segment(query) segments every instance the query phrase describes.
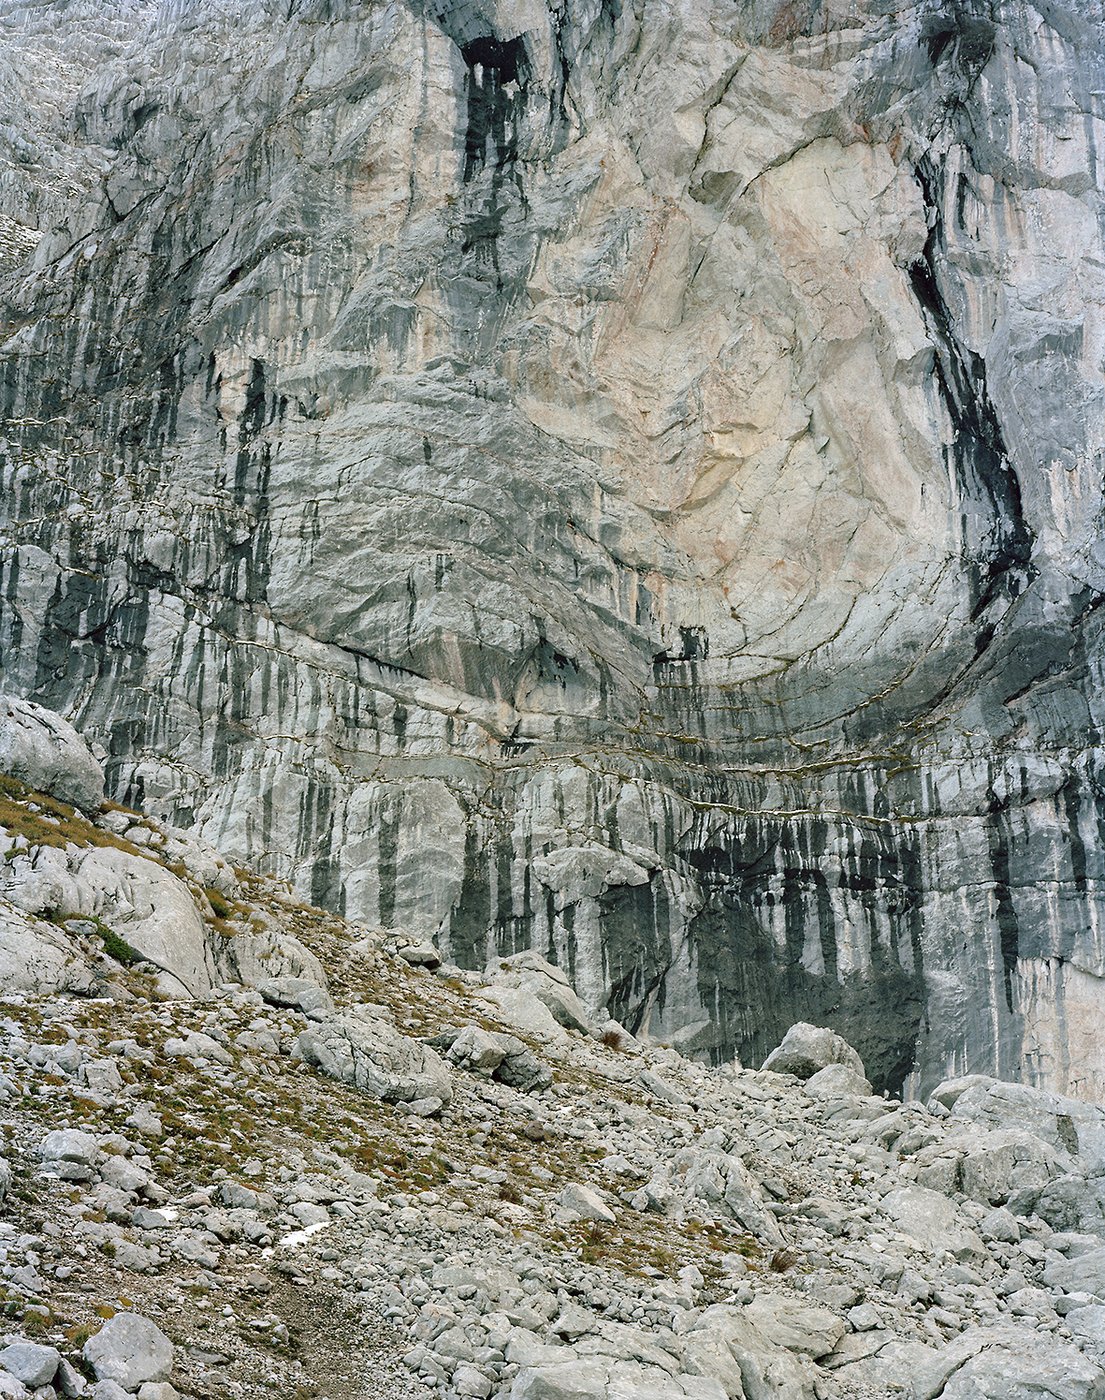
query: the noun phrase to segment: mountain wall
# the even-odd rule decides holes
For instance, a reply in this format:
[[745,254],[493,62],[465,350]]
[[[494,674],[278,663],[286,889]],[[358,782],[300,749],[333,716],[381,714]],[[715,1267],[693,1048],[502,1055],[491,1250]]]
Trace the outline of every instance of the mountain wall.
[[584,1000],[693,1053],[757,1063],[795,1019],[835,1026],[859,1049],[875,1086],[924,1090],[949,1073],[981,1071],[1091,1098],[1105,1094],[1102,677],[1105,282],[1099,154],[1105,86],[1105,13],[1099,0],[395,0],[167,0],[163,3],[0,3],[0,201],[0,685],[65,714],[107,748],[109,786],[357,921],[431,936],[462,966],[531,946],[568,970]]

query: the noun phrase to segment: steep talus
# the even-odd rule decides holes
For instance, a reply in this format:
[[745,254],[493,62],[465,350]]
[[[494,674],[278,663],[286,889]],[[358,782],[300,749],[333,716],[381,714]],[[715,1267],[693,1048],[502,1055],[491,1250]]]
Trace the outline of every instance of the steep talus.
[[0,179],[0,663],[4,687],[68,714],[109,750],[109,785],[351,918],[434,938],[463,966],[531,946],[569,970],[583,1000],[704,1056],[757,1062],[798,1018],[836,1026],[859,1049],[876,1086],[928,1088],[947,1072],[984,1071],[1083,1096],[1105,1092],[1102,919],[1101,560],[1103,280],[1097,147],[1105,82],[1105,15],[1098,0],[625,3],[595,0],[105,4],[4,7],[0,25],[29,54],[15,83],[56,52],[101,56],[52,103],[27,104]]

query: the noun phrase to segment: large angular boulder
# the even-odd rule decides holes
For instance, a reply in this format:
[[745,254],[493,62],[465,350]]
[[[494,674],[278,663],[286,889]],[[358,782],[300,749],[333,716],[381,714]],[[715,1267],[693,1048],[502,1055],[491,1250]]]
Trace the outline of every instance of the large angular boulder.
[[[745,1308],[724,1304],[714,1304],[699,1312],[684,1340],[685,1363],[694,1362],[705,1374],[733,1380],[726,1394],[739,1396],[743,1393],[750,1400],[782,1400],[814,1400],[820,1392],[813,1362],[805,1350],[790,1350],[761,1328]],[[771,1324],[765,1316],[760,1320]]]
[[282,1007],[293,1007],[305,1013],[321,1013],[333,1010],[333,1003],[328,993],[314,981],[300,977],[284,976],[264,979],[257,983],[257,989],[267,1002]]
[[1105,1304],[1092,1304],[1072,1309],[1065,1316],[1065,1323],[1085,1351],[1100,1363],[1105,1362]]
[[450,1028],[433,1037],[431,1043],[434,1048],[444,1051],[449,1062],[461,1068],[493,1078],[524,1091],[547,1088],[552,1080],[552,1072],[523,1041],[512,1035],[500,1032],[488,1032],[477,1026],[468,1026],[459,1030]]
[[555,1040],[564,1038],[564,1030],[546,1004],[533,992],[524,987],[493,984],[476,991],[475,995],[490,1005],[499,1018],[525,1035],[536,1036],[546,1040]]
[[943,1347],[929,1363],[915,1363],[911,1374],[914,1400],[1040,1400],[1105,1400],[1105,1371],[1091,1358],[1069,1343],[1026,1326],[1007,1324],[969,1329]]
[[1022,1084],[1006,1082],[984,1076],[975,1075],[942,1082],[930,1095],[930,1105],[948,1110],[953,1120],[962,1120],[990,1129],[1012,1130],[1030,1133],[1057,1152],[1078,1158],[1081,1168],[1088,1175],[1105,1174],[1105,1108]]
[[104,801],[104,781],[102,768],[87,743],[68,721],[48,709],[28,701],[8,696],[0,696],[0,774],[11,775],[31,787],[88,812],[97,811]]
[[1032,1198],[1031,1211],[1055,1230],[1105,1236],[1105,1177],[1088,1179],[1076,1173],[1057,1177]]
[[136,1391],[143,1383],[167,1380],[174,1361],[174,1347],[169,1338],[150,1320],[133,1313],[120,1313],[112,1318],[86,1342],[83,1351],[84,1358],[92,1367],[98,1380],[114,1381],[128,1391]]
[[33,1388],[48,1385],[54,1378],[61,1361],[60,1354],[55,1347],[24,1341],[18,1341],[0,1349],[0,1366],[24,1385]]
[[398,1032],[379,1007],[361,1003],[300,1033],[294,1054],[327,1075],[388,1103],[396,1103],[435,1099],[446,1105],[452,1096],[450,1068],[432,1048]]
[[957,1260],[984,1259],[988,1257],[984,1243],[977,1233],[964,1225],[953,1204],[944,1195],[920,1186],[895,1188],[883,1197],[880,1208],[917,1247],[927,1254],[951,1253]]
[[503,987],[520,989],[530,993],[547,1008],[556,1022],[562,1027],[587,1032],[591,1027],[591,1018],[586,1007],[572,987],[565,973],[533,951],[525,951],[500,960],[493,984]]
[[829,1029],[800,1022],[791,1026],[780,1045],[767,1056],[761,1068],[777,1073],[788,1074],[806,1080],[831,1065],[841,1065],[853,1071],[860,1080],[865,1079],[864,1065],[858,1053],[839,1035]]
[[37,995],[58,992],[86,992],[92,989],[94,979],[90,966],[67,938],[53,926],[31,918],[0,897],[0,994],[27,993]]
[[1105,1304],[1105,1247],[1083,1253],[1072,1258],[1052,1261],[1044,1268],[1043,1281],[1048,1288],[1070,1294],[1087,1294]]
[[847,1330],[844,1321],[827,1307],[786,1297],[761,1294],[746,1307],[745,1315],[766,1337],[790,1351],[807,1355],[816,1360],[832,1352]]
[[280,929],[272,928],[259,933],[237,933],[232,938],[222,939],[216,954],[218,971],[225,979],[256,987],[273,979],[293,978],[311,982],[326,993],[328,985],[326,975],[319,959],[294,936]]
[[674,1158],[672,1184],[680,1190],[688,1206],[696,1199],[708,1202],[713,1208],[725,1210],[762,1243],[775,1246],[783,1242],[782,1232],[774,1216],[767,1210],[757,1186],[740,1157],[711,1144],[708,1136],[705,1143],[696,1143],[681,1150]]
[[1018,1213],[1030,1214],[1040,1193],[1054,1180],[1073,1170],[1075,1163],[1067,1154],[1060,1153],[1032,1133],[1014,1130],[985,1130],[968,1123],[917,1154],[917,1179],[920,1185],[949,1194],[960,1192],[981,1204],[1000,1205],[1009,1202]]

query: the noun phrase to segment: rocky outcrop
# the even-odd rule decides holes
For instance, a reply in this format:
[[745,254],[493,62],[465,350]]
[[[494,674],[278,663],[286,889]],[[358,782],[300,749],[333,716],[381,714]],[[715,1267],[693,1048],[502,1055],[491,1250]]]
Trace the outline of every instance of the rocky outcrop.
[[0,899],[0,984],[5,994],[88,991],[93,987],[93,972],[77,947],[58,929],[45,922],[27,917],[24,912],[4,899]]
[[[202,996],[213,988],[214,962],[207,926],[187,884],[156,862],[125,849],[34,846],[23,850],[12,848],[0,874],[0,895],[27,915],[47,915],[54,920],[85,919],[104,922],[137,955],[158,969],[163,989],[171,995]],[[0,938],[11,937],[0,924]]]
[[101,765],[85,741],[65,719],[41,706],[0,695],[0,773],[15,778],[32,789],[44,792],[87,811],[98,812],[104,799],[104,777]]
[[[756,1064],[796,1019],[832,1026],[857,1047],[874,1085],[927,1090],[948,1074],[978,1070],[1092,1098],[1104,1091],[1102,909],[1102,438],[1099,129],[1105,46],[1096,4],[803,4],[456,3],[122,6],[1,16],[0,83],[28,92],[0,188],[0,654],[5,688],[68,714],[108,750],[109,788],[294,881],[299,892],[366,922],[433,939],[450,960],[478,968],[529,947],[567,971],[584,1006],[662,1039],[693,1027],[696,1054]],[[59,85],[34,81],[60,43],[78,56]]]

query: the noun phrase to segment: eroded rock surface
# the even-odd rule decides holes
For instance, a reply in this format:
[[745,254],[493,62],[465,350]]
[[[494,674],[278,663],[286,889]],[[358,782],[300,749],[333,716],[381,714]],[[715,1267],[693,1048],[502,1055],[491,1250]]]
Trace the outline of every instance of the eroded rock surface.
[[0,165],[0,660],[6,689],[64,712],[107,748],[110,791],[199,830],[237,862],[256,858],[314,900],[436,947],[469,968],[530,947],[568,972],[584,1007],[663,1038],[694,1029],[694,1053],[756,1064],[794,1020],[830,1023],[856,1046],[877,1089],[976,1069],[1089,1098],[1104,1092],[1101,889],[1102,301],[1099,150],[1105,43],[1100,0],[882,3],[446,3],[151,6],[105,2],[0,9],[0,92],[10,95]]

